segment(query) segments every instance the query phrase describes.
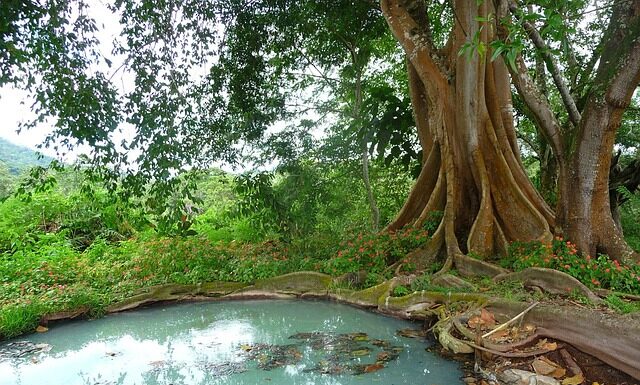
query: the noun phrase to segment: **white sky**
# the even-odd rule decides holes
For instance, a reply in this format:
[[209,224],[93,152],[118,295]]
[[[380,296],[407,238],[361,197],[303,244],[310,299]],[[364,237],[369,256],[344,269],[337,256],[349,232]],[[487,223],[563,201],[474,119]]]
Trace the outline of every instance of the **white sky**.
[[[46,124],[40,125],[36,128],[27,132],[23,132],[19,135],[17,132],[19,123],[33,118],[34,114],[30,110],[30,103],[26,103],[26,92],[8,87],[4,87],[0,89],[0,137],[6,139],[15,144],[25,146],[35,150],[37,145],[43,142],[48,133],[51,132],[51,126]],[[55,156],[55,151],[49,150],[44,152],[46,155]]]
[[[1,87],[0,92],[0,136],[10,142],[36,150],[38,145],[42,143],[49,133],[54,130],[50,122],[45,122],[28,131],[24,131],[18,134],[17,130],[20,122],[32,120],[35,116],[30,107],[34,102],[28,98],[28,94],[24,91],[10,87]],[[96,20],[98,29],[96,35],[101,43],[99,48],[103,55],[112,60],[114,71],[122,61],[115,58],[111,54],[113,38],[119,34],[120,28],[117,16],[107,9],[107,4],[101,0],[87,0],[88,8],[88,15]],[[66,155],[62,160],[66,162],[73,162],[81,152],[87,152],[88,148],[76,148],[72,153]],[[122,85],[133,84],[133,78],[125,79],[126,75],[121,71],[115,78],[122,77]],[[52,157],[56,157],[56,150],[43,148],[40,152]],[[103,68],[99,69],[106,70],[106,64]]]

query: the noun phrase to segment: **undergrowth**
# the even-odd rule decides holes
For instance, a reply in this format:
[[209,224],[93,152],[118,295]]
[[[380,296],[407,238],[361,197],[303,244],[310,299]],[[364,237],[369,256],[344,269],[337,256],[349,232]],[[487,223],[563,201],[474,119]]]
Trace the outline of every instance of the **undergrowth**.
[[541,267],[555,269],[567,273],[592,288],[604,288],[627,293],[640,294],[640,265],[630,266],[623,265],[605,255],[599,255],[595,257],[578,253],[575,244],[557,237],[549,246],[539,242],[514,242],[509,249],[509,256],[503,262],[503,266],[519,271],[529,267]]

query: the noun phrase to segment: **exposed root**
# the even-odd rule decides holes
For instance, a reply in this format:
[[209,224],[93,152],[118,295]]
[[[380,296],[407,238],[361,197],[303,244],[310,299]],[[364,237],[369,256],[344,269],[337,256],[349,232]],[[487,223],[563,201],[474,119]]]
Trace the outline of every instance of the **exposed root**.
[[457,268],[461,275],[470,277],[483,276],[494,277],[508,273],[509,271],[491,263],[477,259],[469,257],[463,254],[456,254],[454,257],[454,261]]
[[519,272],[500,275],[495,277],[494,281],[498,282],[508,280],[517,280],[522,282],[525,286],[529,287],[533,286],[540,287],[543,291],[554,294],[565,295],[576,292],[583,295],[594,303],[599,303],[603,301],[583,284],[573,277],[565,273],[552,269],[532,267]]
[[448,255],[442,268],[437,272],[432,275],[432,279],[437,278],[437,277],[449,272],[452,269],[453,265],[453,256],[449,255]]
[[482,337],[483,339],[488,337],[493,334],[501,330],[502,330],[521,318],[534,307],[539,304],[537,303],[539,302],[535,302],[532,304],[526,309],[508,321],[490,331],[491,332],[485,333]]
[[510,358],[525,358],[532,357],[545,354],[555,350],[552,349],[536,349],[531,351],[521,352],[504,352],[495,350],[480,346],[474,343],[467,341],[462,341],[466,344],[473,348],[498,356]]

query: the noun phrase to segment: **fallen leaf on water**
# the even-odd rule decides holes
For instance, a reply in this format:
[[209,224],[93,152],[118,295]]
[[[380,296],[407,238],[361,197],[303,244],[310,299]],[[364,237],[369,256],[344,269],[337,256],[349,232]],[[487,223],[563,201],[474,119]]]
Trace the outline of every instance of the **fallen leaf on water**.
[[240,344],[240,349],[241,349],[246,352],[248,352],[252,350],[252,347],[250,345],[242,344],[241,346]]
[[[577,374],[577,375],[570,377],[566,378],[562,381],[562,385],[578,385],[583,383],[584,382],[584,378],[582,374]],[[600,384],[594,382],[593,384],[595,385],[599,385]]]
[[40,325],[36,328],[36,332],[41,333],[47,332],[49,330],[48,328],[41,325]]
[[369,354],[370,352],[370,350],[365,348],[366,349],[360,349],[352,351],[351,354],[354,356],[364,356]]
[[376,364],[372,364],[365,367],[364,371],[365,373],[369,373],[377,371],[384,368],[384,365],[379,363],[374,363]]

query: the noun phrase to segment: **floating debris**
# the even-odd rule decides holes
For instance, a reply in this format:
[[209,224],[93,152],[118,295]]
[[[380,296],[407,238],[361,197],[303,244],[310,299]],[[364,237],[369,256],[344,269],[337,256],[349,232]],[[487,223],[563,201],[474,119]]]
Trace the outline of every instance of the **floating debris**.
[[248,370],[244,362],[224,362],[220,363],[201,363],[202,368],[211,373],[217,376],[225,376],[242,373],[246,372]]
[[[296,343],[280,345],[259,343],[255,344],[238,344],[239,356],[243,358],[241,362],[230,362],[211,364],[205,364],[207,369],[219,375],[227,375],[246,371],[246,362],[253,361],[259,369],[267,371],[291,365],[296,365],[300,363],[303,357],[303,351],[310,349],[314,351],[314,356],[319,355],[318,363],[302,370],[304,372],[313,372],[332,375],[345,374],[357,375],[375,372],[384,368],[388,362],[397,359],[404,348],[400,346],[392,346],[389,341],[370,338],[366,333],[356,332],[351,333],[301,332],[290,336],[289,340],[296,340]],[[419,331],[412,331],[405,334],[416,335]]]
[[268,371],[280,367],[297,364],[302,358],[302,354],[296,344],[282,345],[257,344],[255,345],[241,345],[240,347],[246,355],[248,359],[258,361],[258,368]]
[[0,361],[19,358],[31,354],[42,353],[47,352],[51,350],[52,346],[44,343],[36,344],[26,341],[19,341],[17,342],[12,342],[5,345],[0,348]]
[[401,329],[396,331],[396,334],[403,337],[408,338],[414,338],[418,339],[425,338],[427,335],[427,331],[423,329],[413,329],[407,328],[405,329]]

